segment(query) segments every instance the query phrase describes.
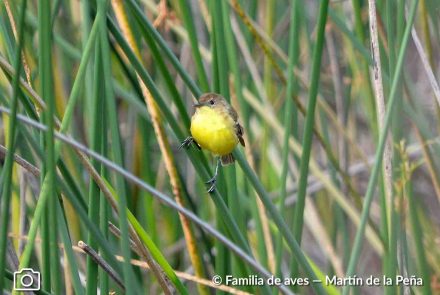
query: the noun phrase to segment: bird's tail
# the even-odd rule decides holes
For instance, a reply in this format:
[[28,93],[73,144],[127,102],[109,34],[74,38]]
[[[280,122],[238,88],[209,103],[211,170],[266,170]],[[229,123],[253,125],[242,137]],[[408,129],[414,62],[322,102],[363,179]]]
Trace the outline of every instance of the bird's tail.
[[231,152],[230,154],[224,155],[220,157],[222,166],[224,166],[234,163],[235,160],[232,154]]

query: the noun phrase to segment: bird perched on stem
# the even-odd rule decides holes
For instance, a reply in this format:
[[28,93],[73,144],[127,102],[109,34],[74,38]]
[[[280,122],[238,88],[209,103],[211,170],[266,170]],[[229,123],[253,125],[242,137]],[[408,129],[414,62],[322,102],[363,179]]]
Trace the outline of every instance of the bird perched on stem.
[[240,142],[242,146],[245,146],[243,135],[243,128],[238,122],[238,115],[231,105],[221,95],[214,93],[206,93],[199,98],[198,103],[194,104],[195,112],[191,120],[191,125],[190,129],[191,135],[184,140],[180,147],[188,148],[194,142],[198,148],[206,149],[218,157],[214,175],[206,184],[210,185],[208,192],[213,192],[215,188],[218,171],[220,164],[223,166],[234,163],[234,159],[232,152],[236,145]]

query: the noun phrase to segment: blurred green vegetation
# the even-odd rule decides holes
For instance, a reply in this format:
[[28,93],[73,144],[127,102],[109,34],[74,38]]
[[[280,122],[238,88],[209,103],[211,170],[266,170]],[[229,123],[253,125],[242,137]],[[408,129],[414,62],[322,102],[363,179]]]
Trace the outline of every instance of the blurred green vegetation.
[[[440,34],[438,0],[379,1],[374,12],[374,1],[202,0],[2,0],[0,10],[0,290],[14,293],[14,272],[29,267],[41,273],[41,294],[229,294],[435,294],[440,292],[440,214],[439,141],[440,89],[438,85]],[[188,136],[193,104],[204,92],[221,93],[234,107],[244,128],[246,146],[234,150],[235,165],[221,167],[216,191],[210,195],[204,182],[213,175],[216,158],[196,148],[179,149],[180,143]],[[414,277],[423,281],[423,286],[412,285],[346,286],[328,285],[325,278],[357,276],[364,279],[372,275],[379,278]],[[260,286],[257,281],[274,276],[280,278],[305,278],[306,286]],[[237,286],[226,280],[228,276],[247,279],[256,284]],[[211,279],[220,275],[221,284]]]

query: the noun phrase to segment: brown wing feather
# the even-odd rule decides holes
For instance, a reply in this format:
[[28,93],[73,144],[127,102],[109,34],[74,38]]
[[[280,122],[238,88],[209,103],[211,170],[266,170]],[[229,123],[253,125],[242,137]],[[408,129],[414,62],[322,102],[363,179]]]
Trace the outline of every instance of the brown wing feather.
[[244,132],[243,127],[237,122],[235,126],[236,128],[236,134],[238,138],[240,143],[243,147],[245,146],[245,142],[243,138]]
[[237,113],[233,107],[229,105],[228,108],[229,106],[229,112],[231,116],[235,122],[238,120],[238,116]]

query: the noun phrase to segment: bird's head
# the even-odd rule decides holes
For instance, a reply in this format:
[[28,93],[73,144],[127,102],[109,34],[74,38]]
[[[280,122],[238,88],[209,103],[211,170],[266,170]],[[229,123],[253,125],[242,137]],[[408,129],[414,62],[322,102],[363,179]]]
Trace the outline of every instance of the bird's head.
[[207,93],[203,95],[198,99],[198,103],[195,103],[194,106],[196,108],[206,106],[212,108],[224,108],[228,109],[228,103],[225,99],[225,98],[218,94],[214,93]]

